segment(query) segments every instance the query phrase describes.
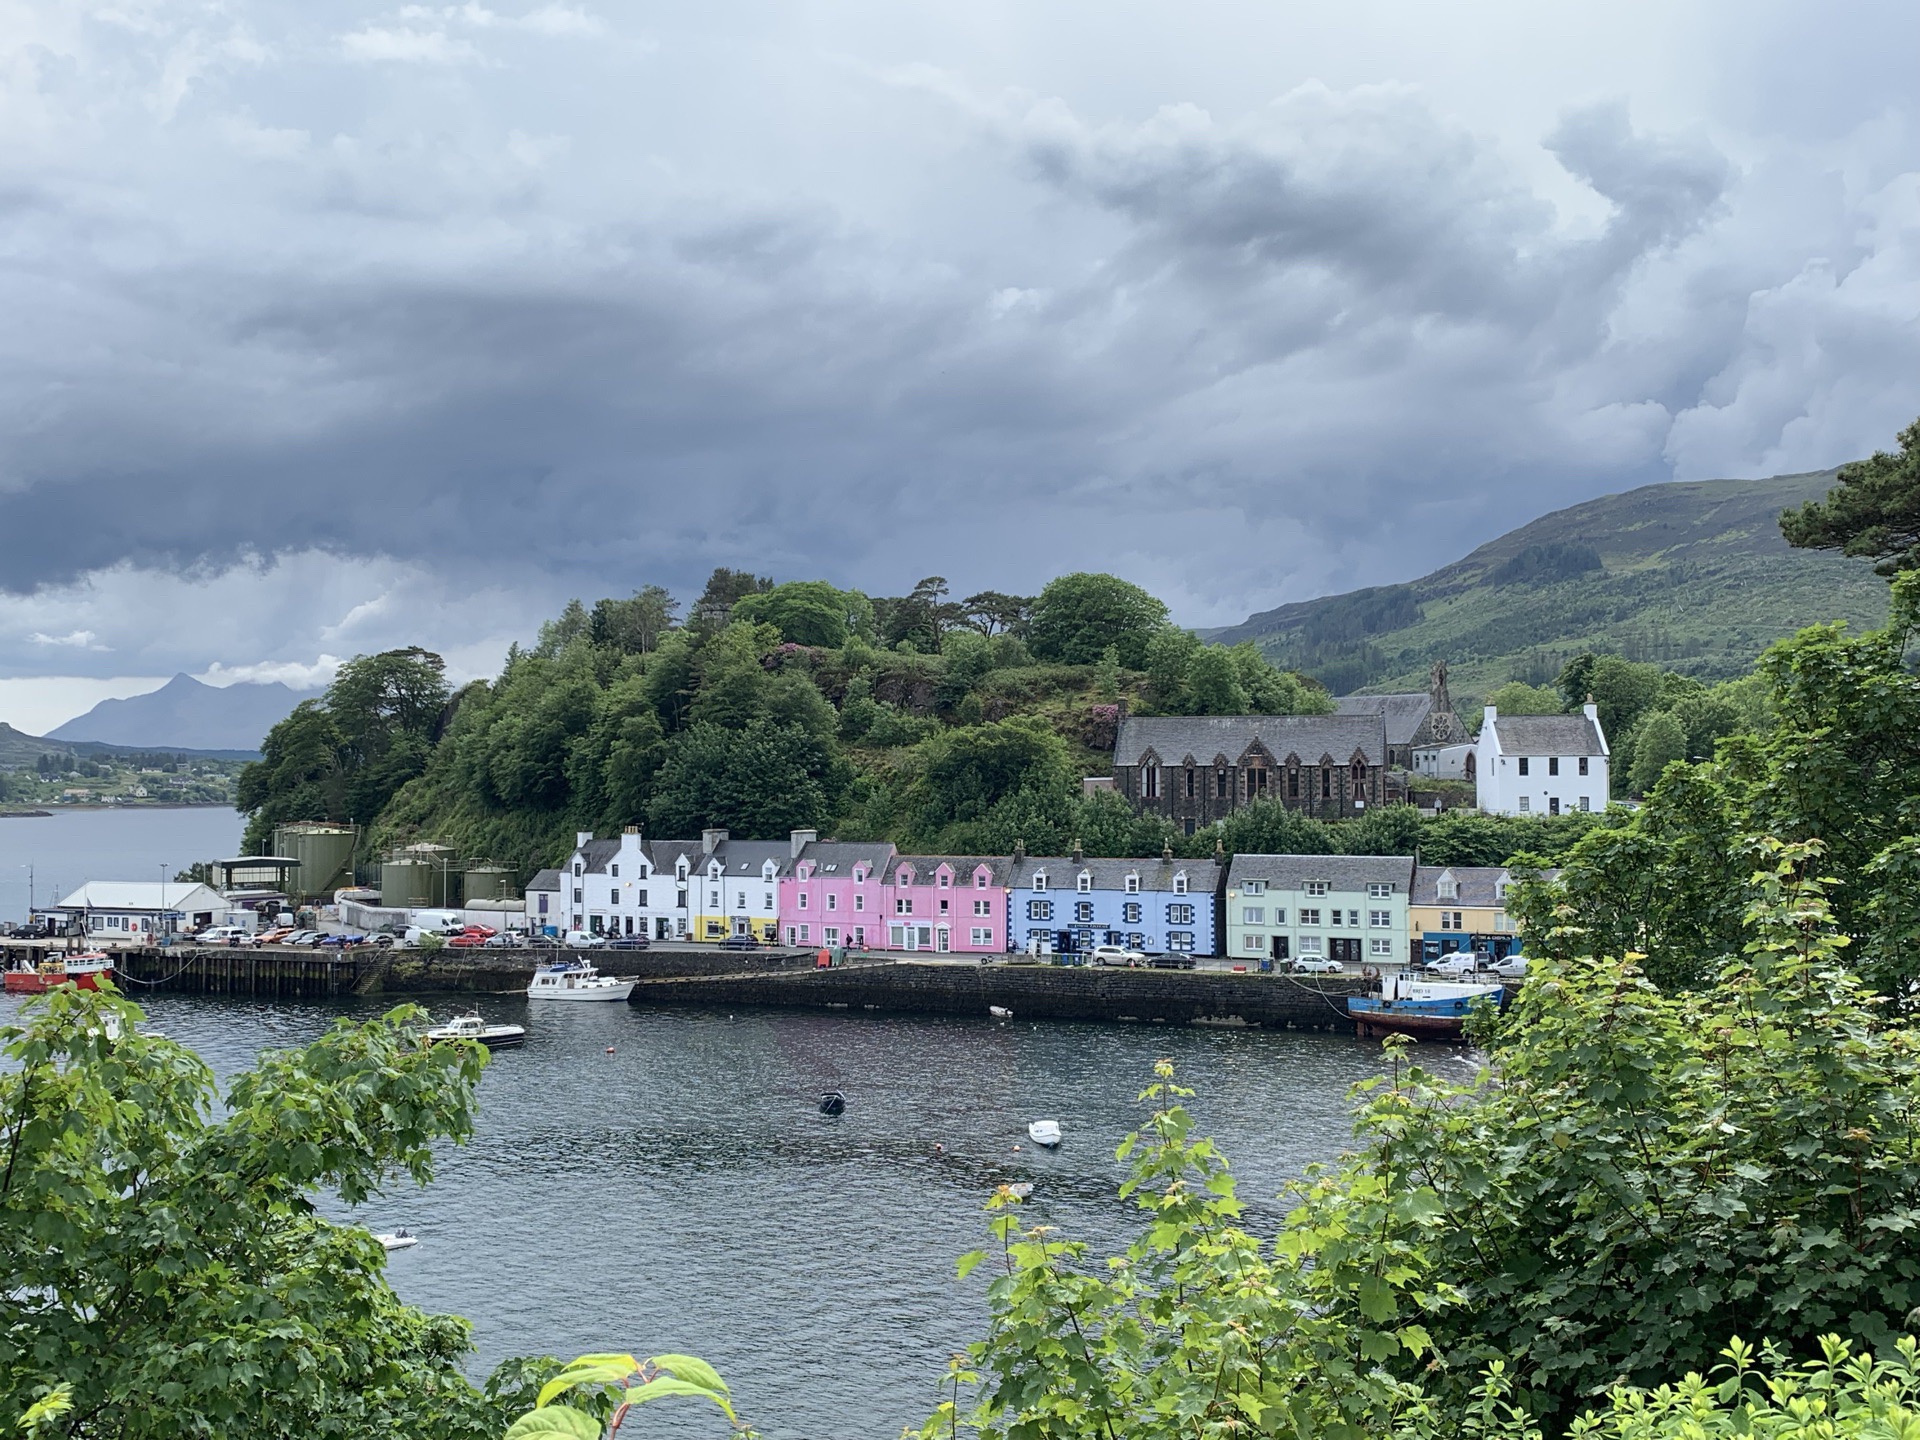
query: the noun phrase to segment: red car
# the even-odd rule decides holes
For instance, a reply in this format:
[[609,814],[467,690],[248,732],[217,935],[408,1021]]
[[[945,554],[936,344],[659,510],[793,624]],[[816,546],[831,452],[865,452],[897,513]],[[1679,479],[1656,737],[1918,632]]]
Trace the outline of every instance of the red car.
[[470,931],[450,936],[445,943],[452,948],[477,948],[483,946],[488,936],[474,933]]

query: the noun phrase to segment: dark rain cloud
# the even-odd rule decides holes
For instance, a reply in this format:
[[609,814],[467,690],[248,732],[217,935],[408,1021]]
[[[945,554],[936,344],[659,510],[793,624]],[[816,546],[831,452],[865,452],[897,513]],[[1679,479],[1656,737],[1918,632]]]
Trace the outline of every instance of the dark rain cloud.
[[[327,645],[525,634],[554,598],[659,580],[687,591],[716,563],[893,589],[935,571],[961,585],[1025,589],[1068,567],[1116,568],[1172,597],[1186,618],[1214,620],[1310,592],[1413,575],[1550,506],[1660,478],[1823,466],[1884,441],[1920,404],[1894,376],[1919,373],[1920,145],[1894,120],[1839,141],[1742,147],[1639,120],[1621,97],[1571,104],[1527,135],[1489,135],[1414,86],[1305,84],[1221,116],[1180,95],[1122,112],[1043,94],[970,89],[966,76],[835,71],[826,117],[780,94],[755,111],[729,61],[582,9],[414,8],[328,21],[302,9],[238,7],[220,21],[155,0],[145,30],[86,24],[48,42],[0,131],[38,137],[1,163],[0,534],[36,537],[0,565],[0,673],[193,665],[183,610],[49,620],[47,598],[156,569],[201,577],[250,566],[278,628],[221,637],[198,661],[310,660]],[[300,555],[318,551],[376,577],[411,571],[412,600],[366,608],[386,628],[340,637],[342,595],[299,621]],[[819,144],[774,166],[783,104]],[[50,656],[46,635],[98,635]],[[780,65],[838,66],[796,49]]]

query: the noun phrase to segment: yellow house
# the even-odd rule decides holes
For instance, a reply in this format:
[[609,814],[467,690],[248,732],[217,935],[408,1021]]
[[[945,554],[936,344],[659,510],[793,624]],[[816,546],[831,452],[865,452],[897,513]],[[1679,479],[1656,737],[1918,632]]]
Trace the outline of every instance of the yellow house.
[[1503,959],[1520,945],[1506,907],[1506,893],[1512,877],[1506,867],[1442,867],[1420,866],[1415,869],[1409,911],[1409,925],[1414,958],[1426,963],[1460,951],[1475,950],[1492,960]]
[[748,936],[765,944],[778,942],[778,880],[790,864],[795,845],[790,842],[743,841],[724,838],[716,841],[696,863],[693,883],[691,939],[713,942]]

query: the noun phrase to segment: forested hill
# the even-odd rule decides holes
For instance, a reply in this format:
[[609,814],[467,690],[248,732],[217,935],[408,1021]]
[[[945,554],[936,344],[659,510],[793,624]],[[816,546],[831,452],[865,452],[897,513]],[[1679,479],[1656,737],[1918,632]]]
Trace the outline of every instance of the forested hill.
[[1438,659],[1450,663],[1456,698],[1482,696],[1508,680],[1547,683],[1579,652],[1614,653],[1710,680],[1742,675],[1765,645],[1817,620],[1844,618],[1861,627],[1881,624],[1887,613],[1887,587],[1867,563],[1824,551],[1790,549],[1779,533],[1781,510],[1828,493],[1835,470],[1760,479],[1657,484],[1555,511],[1483,545],[1464,558],[1409,583],[1368,589],[1281,606],[1209,637],[1229,643],[1252,641],[1277,664],[1310,674],[1332,690],[1423,688],[1428,667]]

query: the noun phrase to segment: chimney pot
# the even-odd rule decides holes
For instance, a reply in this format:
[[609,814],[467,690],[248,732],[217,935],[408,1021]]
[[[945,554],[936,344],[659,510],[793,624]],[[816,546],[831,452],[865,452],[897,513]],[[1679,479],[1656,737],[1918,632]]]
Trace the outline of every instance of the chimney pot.
[[1026,857],[1026,853],[1023,839],[1017,838],[1013,852],[1013,857],[1016,864],[1024,861]]
[[1072,859],[1075,864],[1083,863],[1084,858],[1082,844],[1081,840],[1077,837],[1073,840],[1072,847]]
[[796,859],[807,845],[819,839],[817,829],[807,828],[797,828],[790,831],[790,858]]

